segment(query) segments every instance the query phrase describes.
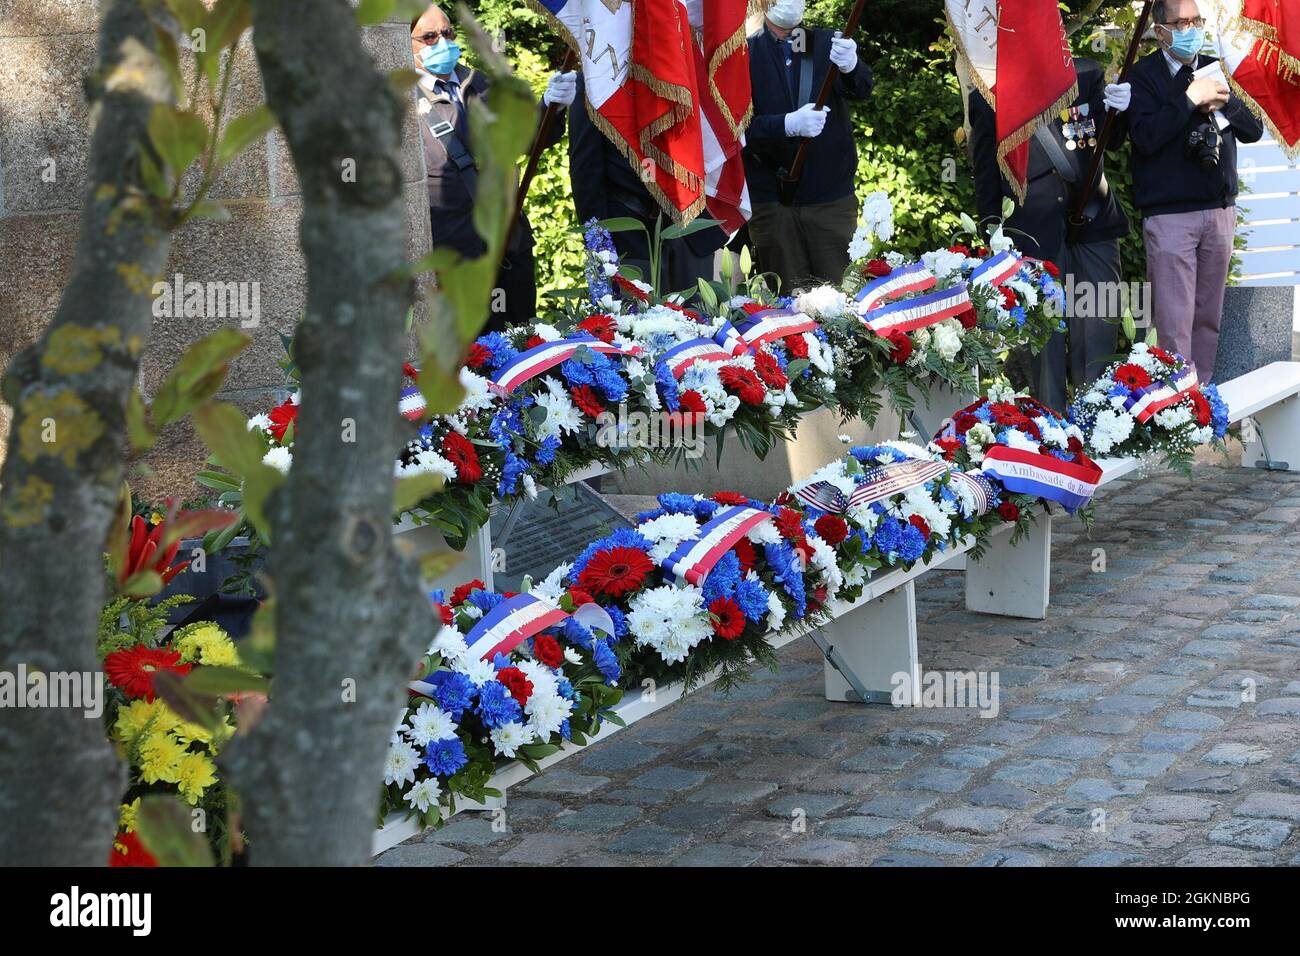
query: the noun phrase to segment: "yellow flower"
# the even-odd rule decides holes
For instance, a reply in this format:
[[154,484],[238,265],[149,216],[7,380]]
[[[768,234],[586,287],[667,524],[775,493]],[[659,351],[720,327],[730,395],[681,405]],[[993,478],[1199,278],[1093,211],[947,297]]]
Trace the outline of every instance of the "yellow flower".
[[190,752],[184,755],[179,762],[176,782],[182,796],[192,805],[196,805],[206,788],[217,781],[216,768],[210,759],[203,754]]
[[130,803],[121,805],[119,815],[119,824],[118,828],[120,832],[130,833],[135,831],[137,815],[140,807],[141,799],[138,797]]
[[181,654],[183,661],[214,666],[237,666],[240,660],[234,644],[223,629],[216,624],[204,623],[172,642],[172,648]]
[[143,739],[139,747],[139,758],[141,778],[146,783],[164,782],[177,783],[181,763],[186,754],[185,747],[171,735],[164,733],[151,733]]
[[154,510],[149,517],[149,523],[154,526],[160,524],[164,519],[164,515]]
[[168,732],[181,724],[180,718],[160,699],[156,699],[151,703],[140,698],[120,707],[114,729],[114,735],[122,743],[129,746],[133,740],[146,731],[151,734]]

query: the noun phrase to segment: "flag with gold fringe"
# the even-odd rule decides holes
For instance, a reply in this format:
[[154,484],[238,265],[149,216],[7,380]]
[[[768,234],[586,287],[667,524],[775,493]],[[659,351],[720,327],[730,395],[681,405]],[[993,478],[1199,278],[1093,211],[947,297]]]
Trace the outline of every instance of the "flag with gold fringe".
[[1274,138],[1290,158],[1300,157],[1300,3],[1288,0],[1214,0],[1213,18],[1222,64],[1234,91],[1269,129]]

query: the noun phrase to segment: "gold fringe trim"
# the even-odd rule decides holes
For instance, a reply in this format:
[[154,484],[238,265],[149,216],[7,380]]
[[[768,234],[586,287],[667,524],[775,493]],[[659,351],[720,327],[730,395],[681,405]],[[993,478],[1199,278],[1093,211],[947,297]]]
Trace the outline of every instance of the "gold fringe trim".
[[1024,205],[1027,194],[1027,184],[1023,185],[1016,180],[1006,160],[1008,154],[1027,142],[1032,137],[1039,126],[1052,121],[1058,113],[1072,104],[1079,96],[1077,75],[1064,95],[1050,107],[1031,119],[998,145],[997,158],[999,167],[1008,183],[1016,194],[1019,205]]
[[[1243,12],[1229,21],[1228,31],[1236,30],[1256,38],[1270,53],[1278,58],[1278,73],[1289,82],[1297,82],[1297,78],[1300,74],[1300,56],[1291,53],[1281,46],[1281,39],[1274,25],[1246,17]],[[1267,58],[1262,51],[1258,58],[1263,66]]]
[[1293,161],[1300,157],[1300,136],[1293,142],[1287,141],[1274,121],[1250,94],[1225,69],[1224,73],[1233,91],[1243,102],[1247,107],[1267,128],[1276,142],[1288,159]]
[[716,49],[708,64],[708,83],[713,98],[723,115],[734,137],[738,140],[742,137],[753,116],[753,100],[751,95],[748,107],[738,122],[734,117],[730,107],[716,83],[716,75],[722,64],[729,58],[747,45],[746,25],[743,20],[735,33]]

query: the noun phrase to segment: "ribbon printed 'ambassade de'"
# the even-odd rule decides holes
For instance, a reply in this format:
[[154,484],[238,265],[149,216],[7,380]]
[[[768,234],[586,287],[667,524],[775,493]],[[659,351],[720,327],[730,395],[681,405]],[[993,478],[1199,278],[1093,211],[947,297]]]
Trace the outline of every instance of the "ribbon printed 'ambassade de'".
[[1093,463],[1072,463],[1063,461],[1053,456],[998,444],[992,446],[986,451],[982,469],[984,475],[997,479],[1008,491],[1032,495],[1058,502],[1071,512],[1086,504],[1093,496],[1102,478],[1102,469]]

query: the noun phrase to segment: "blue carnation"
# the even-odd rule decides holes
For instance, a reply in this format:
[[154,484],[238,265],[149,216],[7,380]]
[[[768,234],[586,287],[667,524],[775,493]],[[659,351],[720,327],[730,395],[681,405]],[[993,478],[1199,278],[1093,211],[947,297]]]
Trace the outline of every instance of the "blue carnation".
[[476,693],[475,685],[467,676],[453,671],[438,671],[426,678],[425,682],[433,686],[432,697],[442,710],[448,713],[452,719],[458,721],[465,710],[471,707]]
[[761,623],[765,618],[768,611],[768,605],[769,593],[759,580],[742,579],[738,583],[735,596],[737,603],[747,618],[754,623]]
[[494,372],[515,358],[518,354],[505,335],[499,332],[490,332],[478,339],[477,343],[487,348],[491,355],[487,363],[487,368]]
[[734,551],[726,551],[708,573],[703,585],[703,592],[705,603],[710,603],[720,597],[729,597],[733,595],[740,580],[740,562]]
[[785,541],[778,544],[764,544],[765,558],[772,569],[776,580],[781,584],[782,588],[795,604],[794,616],[801,619],[806,613],[806,601],[803,577],[796,562],[792,548]]
[[540,466],[545,466],[549,465],[554,461],[556,452],[559,448],[561,443],[558,437],[554,436],[547,436],[543,440],[535,455],[535,462]]
[[668,512],[676,514],[693,515],[695,511],[696,500],[693,496],[679,493],[664,493],[657,496],[658,504]]
[[614,627],[614,639],[621,639],[627,636],[629,632],[626,617],[622,609],[615,605],[602,606],[610,617]]
[[428,594],[428,600],[433,603],[440,604],[447,604],[447,599],[445,589],[440,588],[431,590]]
[[655,381],[664,405],[669,412],[676,412],[680,408],[678,384],[667,364],[661,361],[656,364],[654,369]]
[[520,706],[509,693],[505,686],[495,681],[488,681],[479,692],[479,703],[475,711],[488,729],[495,729],[505,724],[518,721],[522,713]]
[[442,777],[449,777],[467,764],[469,759],[459,738],[452,737],[448,739],[435,741],[428,744],[425,751],[424,762],[432,774]]
[[717,502],[707,498],[703,498],[695,501],[694,513],[697,518],[702,521],[706,521],[712,518],[720,506]]
[[593,663],[605,678],[607,683],[611,685],[615,684],[621,675],[621,669],[616,655],[605,640],[596,640],[593,646]]
[[565,620],[562,630],[562,637],[570,644],[583,649],[590,649],[594,639],[592,632],[586,627],[574,618],[571,617]]
[[902,533],[901,522],[892,517],[885,517],[878,524],[873,536],[874,545],[879,552],[891,561],[897,553],[902,541]]
[[920,530],[910,523],[904,523],[902,527],[902,535],[899,547],[899,555],[905,563],[912,563],[919,559],[924,553],[926,545],[926,537]]
[[495,592],[479,589],[477,589],[468,596],[468,602],[481,610],[485,614],[489,612],[504,600],[503,595]]

